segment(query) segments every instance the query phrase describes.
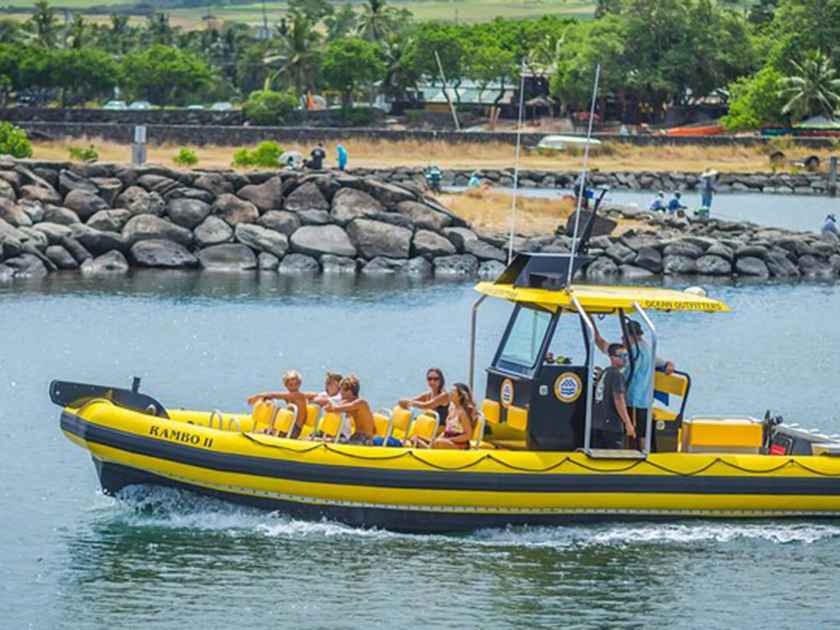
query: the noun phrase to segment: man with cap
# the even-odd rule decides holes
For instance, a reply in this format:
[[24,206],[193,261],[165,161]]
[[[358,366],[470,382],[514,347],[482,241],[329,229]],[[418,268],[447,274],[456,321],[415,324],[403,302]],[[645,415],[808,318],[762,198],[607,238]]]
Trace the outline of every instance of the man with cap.
[[712,204],[713,194],[715,190],[714,183],[718,172],[707,168],[700,176],[701,203],[701,207],[710,209]]
[[[655,368],[661,368],[667,375],[674,372],[674,363],[653,356],[651,345],[643,337],[644,333],[641,325],[636,320],[628,320],[626,328],[626,345],[630,359],[629,364],[625,365],[624,373],[627,384],[626,400],[630,416],[635,426],[636,446],[640,451],[645,443],[648,416],[653,403],[653,391],[652,386]],[[600,334],[596,326],[595,331],[595,341],[600,350],[608,355],[609,344]]]
[[823,236],[830,234],[840,238],[840,229],[838,229],[836,216],[833,214],[828,214],[827,216],[821,232]]

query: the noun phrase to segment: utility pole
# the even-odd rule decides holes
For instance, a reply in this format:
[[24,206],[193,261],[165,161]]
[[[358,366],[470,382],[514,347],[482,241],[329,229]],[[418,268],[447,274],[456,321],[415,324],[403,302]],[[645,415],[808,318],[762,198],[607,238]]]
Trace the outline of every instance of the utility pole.
[[448,93],[446,78],[438,52],[435,49],[434,53],[443,85],[443,93],[449,106],[453,118],[455,129],[456,131],[460,131],[460,126],[457,114],[453,103]]

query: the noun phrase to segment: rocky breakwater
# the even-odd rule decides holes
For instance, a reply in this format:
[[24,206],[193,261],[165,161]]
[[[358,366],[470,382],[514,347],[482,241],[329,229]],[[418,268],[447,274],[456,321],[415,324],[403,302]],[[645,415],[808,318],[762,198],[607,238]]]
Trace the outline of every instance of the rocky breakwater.
[[500,242],[479,236],[461,220],[410,183],[402,185],[386,183],[374,178],[326,173],[304,175],[276,172],[182,171],[156,166],[135,167],[105,163],[81,164],[0,158],[0,279],[41,276],[57,270],[76,270],[85,275],[126,273],[132,268],[198,269],[207,271],[244,272],[255,270],[285,273],[379,274],[453,278],[496,277],[506,257]]
[[[840,241],[832,236],[821,236],[815,233],[786,231],[747,223],[717,220],[693,221],[686,217],[672,217],[631,208],[614,208],[606,210],[611,219],[599,217],[595,233],[601,233],[591,239],[589,253],[594,259],[583,271],[589,279],[621,278],[625,282],[661,276],[709,276],[766,279],[834,279],[840,275]],[[571,241],[570,235],[572,227],[571,219],[552,237],[523,240],[518,245],[524,250],[549,252],[568,252]],[[618,235],[613,234],[622,219],[632,219],[636,226]]]

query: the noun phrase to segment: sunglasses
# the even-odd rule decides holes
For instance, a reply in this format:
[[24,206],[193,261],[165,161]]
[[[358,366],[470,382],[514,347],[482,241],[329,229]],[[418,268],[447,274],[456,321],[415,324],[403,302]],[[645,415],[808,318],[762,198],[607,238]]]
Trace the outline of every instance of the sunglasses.
[[621,352],[623,353],[618,353],[614,356],[624,361],[625,361],[629,358],[629,354],[626,352]]
[[440,381],[440,377],[434,376],[428,376],[427,379],[427,381]]

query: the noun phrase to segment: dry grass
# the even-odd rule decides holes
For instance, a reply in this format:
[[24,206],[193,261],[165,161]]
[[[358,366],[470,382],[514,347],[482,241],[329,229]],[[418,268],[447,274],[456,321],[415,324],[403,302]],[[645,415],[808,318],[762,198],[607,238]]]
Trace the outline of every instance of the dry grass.
[[[643,147],[621,144],[609,144],[590,157],[590,167],[604,171],[677,171],[698,172],[710,167],[722,172],[770,171],[766,148],[760,147],[729,147],[675,146]],[[424,166],[436,164],[443,168],[484,169],[510,168],[514,161],[514,147],[504,143],[464,143],[455,145],[440,141],[423,141],[411,140],[394,142],[351,139],[344,142],[350,154],[350,167],[371,167]],[[127,161],[130,157],[130,146],[84,138],[67,141],[39,142],[34,143],[35,157],[41,159],[67,159],[69,146],[86,146],[93,143],[103,161]],[[539,155],[534,152],[522,155],[521,168],[573,171],[580,170],[582,159],[578,152],[554,156]],[[235,147],[205,146],[191,146],[198,154],[200,167],[224,168],[230,166]],[[149,146],[149,161],[171,166],[180,145]],[[828,148],[816,151],[794,148],[786,151],[789,158],[801,158],[808,154],[817,154],[826,164],[832,151]],[[284,148],[308,154],[312,144],[283,143]],[[329,156],[327,166],[334,165],[334,143],[326,143]]]

